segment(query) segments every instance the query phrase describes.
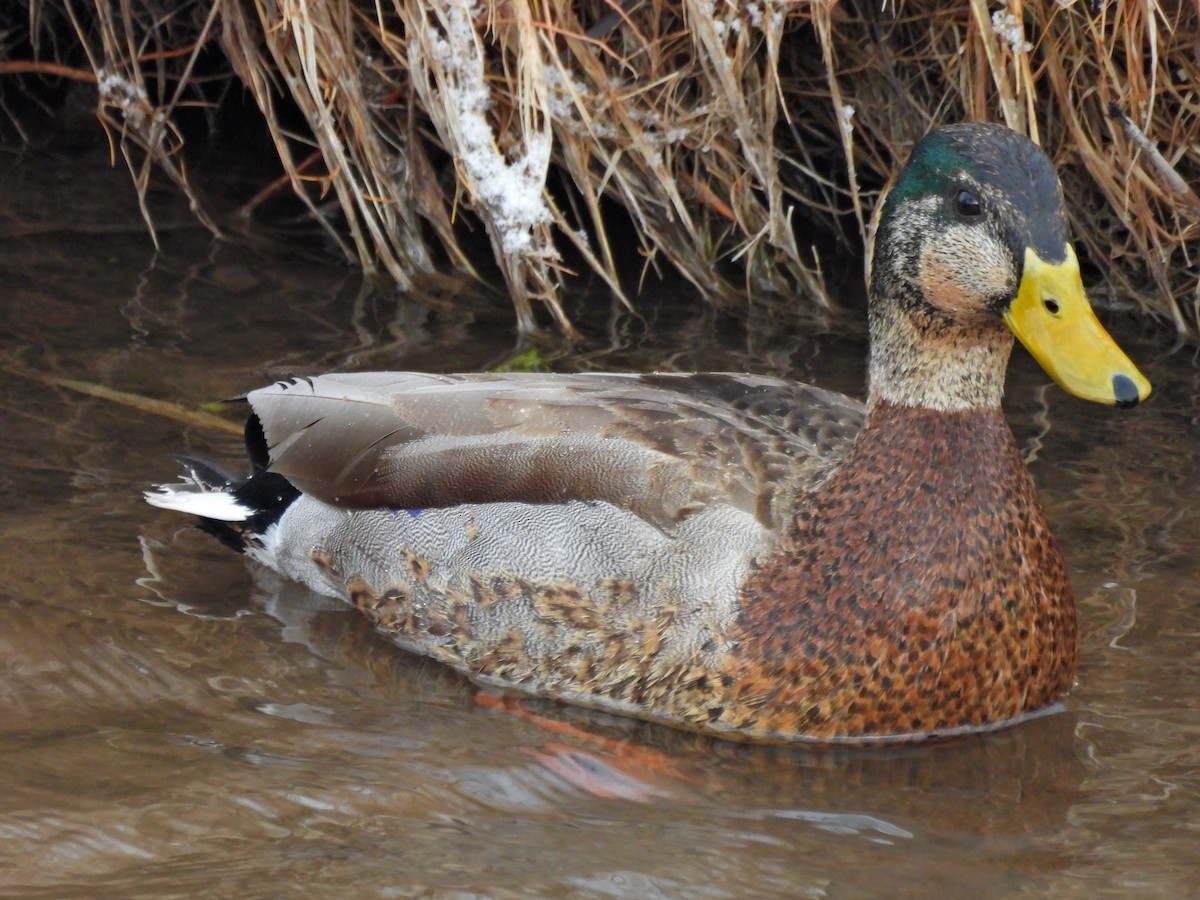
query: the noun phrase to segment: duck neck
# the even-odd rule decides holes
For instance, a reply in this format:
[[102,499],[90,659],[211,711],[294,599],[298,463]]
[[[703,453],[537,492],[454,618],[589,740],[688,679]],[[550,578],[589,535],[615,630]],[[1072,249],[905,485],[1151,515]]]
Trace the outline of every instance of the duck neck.
[[881,400],[899,406],[948,411],[999,408],[1003,394],[1005,371],[1014,340],[1011,331],[997,318],[983,314],[969,321],[954,320],[922,301],[874,303],[870,313],[871,354],[869,371],[868,410],[873,410]]

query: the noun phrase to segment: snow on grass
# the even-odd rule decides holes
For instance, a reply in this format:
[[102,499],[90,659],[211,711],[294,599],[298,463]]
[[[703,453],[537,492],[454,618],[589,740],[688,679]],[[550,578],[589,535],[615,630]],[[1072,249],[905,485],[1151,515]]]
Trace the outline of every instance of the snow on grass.
[[991,20],[993,28],[999,38],[1015,52],[1029,52],[1033,49],[1031,44],[1026,39],[1023,23],[1010,11],[998,10],[993,13]]
[[453,0],[439,5],[438,13],[446,35],[431,35],[430,45],[436,60],[448,77],[441,79],[442,101],[453,118],[459,139],[454,149],[458,164],[463,168],[477,204],[486,208],[497,231],[504,254],[534,254],[556,258],[558,253],[536,231],[554,220],[542,196],[552,145],[549,133],[524,134],[524,153],[509,160],[500,152],[488,113],[492,104],[470,6]]

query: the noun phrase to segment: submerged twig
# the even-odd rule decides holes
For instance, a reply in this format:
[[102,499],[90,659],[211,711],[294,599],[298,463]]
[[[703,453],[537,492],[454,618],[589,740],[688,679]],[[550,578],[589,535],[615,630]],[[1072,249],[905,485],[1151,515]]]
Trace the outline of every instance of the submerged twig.
[[201,410],[187,408],[174,403],[119,390],[95,383],[42,373],[5,363],[0,368],[11,374],[50,386],[62,388],[128,407],[146,413],[212,431],[240,435],[244,432],[242,425]]

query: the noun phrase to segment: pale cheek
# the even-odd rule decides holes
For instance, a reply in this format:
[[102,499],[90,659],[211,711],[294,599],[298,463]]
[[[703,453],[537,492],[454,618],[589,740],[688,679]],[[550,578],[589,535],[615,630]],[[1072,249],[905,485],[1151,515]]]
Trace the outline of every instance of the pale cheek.
[[978,230],[959,229],[946,235],[935,244],[928,245],[923,249],[920,268],[921,287],[926,299],[935,306],[950,312],[959,312],[984,309],[992,298],[1010,288],[1012,281],[1012,269],[1006,253],[992,241],[978,240]]

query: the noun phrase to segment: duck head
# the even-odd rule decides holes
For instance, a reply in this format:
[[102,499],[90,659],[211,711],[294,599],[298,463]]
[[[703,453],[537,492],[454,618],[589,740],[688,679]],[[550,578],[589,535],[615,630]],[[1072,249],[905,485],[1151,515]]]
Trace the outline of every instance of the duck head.
[[1061,185],[1051,162],[1033,142],[1000,125],[964,124],[942,127],[921,140],[885,195],[878,209],[869,287],[871,344],[870,401],[947,410],[999,406],[1014,334],[1062,388],[1086,400],[1132,407],[1150,394],[1150,385],[1097,321],[1084,292],[1076,256],[1069,239]]

